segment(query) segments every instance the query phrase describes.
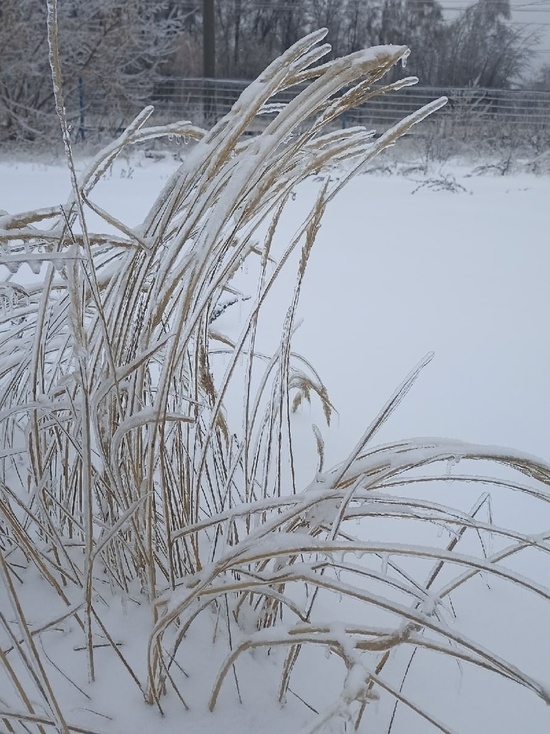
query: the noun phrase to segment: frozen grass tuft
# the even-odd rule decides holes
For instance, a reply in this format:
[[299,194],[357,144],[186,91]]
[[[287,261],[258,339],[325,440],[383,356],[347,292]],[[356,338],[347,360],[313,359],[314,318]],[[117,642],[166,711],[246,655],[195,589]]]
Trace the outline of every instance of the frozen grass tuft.
[[[528,536],[481,519],[484,499],[467,513],[410,495],[410,489],[440,480],[511,488],[547,504],[550,466],[529,456],[447,440],[417,439],[373,447],[373,438],[410,389],[430,355],[405,380],[339,466],[324,468],[322,431],[313,427],[319,458],[308,487],[297,487],[292,414],[304,400],[318,399],[329,422],[333,408],[319,375],[291,346],[302,279],[325,208],[333,196],[376,155],[445,102],[438,99],[378,138],[361,128],[335,130],[331,123],[351,107],[415,82],[410,78],[385,86],[375,84],[409,52],[406,47],[378,47],[324,64],[316,64],[327,51],[322,30],[301,40],[278,59],[245,91],[230,113],[207,132],[184,121],[161,127],[145,127],[152,110],[147,108],[121,136],[95,158],[81,177],[76,176],[65,122],[55,34],[55,2],[50,0],[50,48],[56,98],[74,187],[65,206],[0,217],[2,262],[12,272],[25,262],[43,275],[39,286],[24,286],[8,278],[2,285],[0,392],[0,573],[4,590],[0,611],[0,716],[6,731],[87,731],[65,713],[51,682],[52,666],[41,645],[43,634],[72,620],[85,650],[89,681],[103,676],[97,646],[107,647],[148,703],[162,709],[169,690],[185,708],[202,705],[188,697],[185,649],[199,618],[209,620],[225,657],[204,701],[213,711],[230,673],[239,696],[238,660],[250,650],[282,650],[277,696],[285,702],[299,658],[309,648],[321,646],[342,660],[346,672],[330,706],[313,716],[309,731],[320,731],[334,718],[345,717],[358,727],[373,700],[384,691],[442,732],[451,730],[405,694],[389,672],[394,652],[424,650],[476,666],[524,686],[549,703],[549,691],[517,667],[459,632],[450,622],[448,596],[480,573],[496,577],[550,602],[550,590],[500,563],[526,548],[549,552],[548,535]],[[170,137],[192,138],[197,143],[161,192],[139,226],[130,228],[93,202],[93,189],[115,159],[137,143]],[[104,601],[115,597],[149,606],[152,613],[142,675],[110,632]],[[283,317],[279,347],[268,357],[257,350],[262,312],[277,279],[294,252],[298,252],[295,288]],[[326,180],[299,230],[281,251],[275,244],[284,207],[299,182],[338,163],[346,165],[344,177]],[[234,276],[247,262],[258,277],[237,339],[220,331],[218,319],[228,305],[244,300]],[[20,581],[33,573],[54,592],[57,604],[29,621]],[[453,533],[448,545],[405,543],[407,523],[439,524]],[[466,467],[482,462],[513,469],[516,480],[449,474],[447,467],[459,461]],[[499,550],[484,556],[460,551],[461,540],[469,533],[502,540]],[[404,529],[403,542],[368,540],[372,521],[389,519]],[[287,106],[267,107],[278,91],[307,81],[311,83]],[[323,599],[341,596],[338,622],[324,618]],[[93,233],[86,224],[89,210],[100,216],[113,234]],[[245,135],[267,109],[273,117],[260,135]],[[364,606],[363,624],[347,618],[347,601]],[[429,564],[424,575],[407,571],[410,560]],[[214,369],[213,358],[222,353],[225,368]],[[240,409],[228,396],[241,395]]]

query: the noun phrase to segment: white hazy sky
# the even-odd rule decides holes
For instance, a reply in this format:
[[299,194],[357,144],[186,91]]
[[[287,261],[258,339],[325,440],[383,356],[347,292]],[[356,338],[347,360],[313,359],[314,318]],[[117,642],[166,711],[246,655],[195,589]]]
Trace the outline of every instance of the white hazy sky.
[[537,65],[550,64],[550,0],[512,0],[513,16],[514,22],[527,31],[531,30],[539,32],[541,41],[538,50],[539,61]]
[[513,11],[513,17],[514,23],[528,32],[531,31],[540,33],[540,42],[537,53],[538,57],[535,61],[536,67],[546,64],[550,64],[550,0],[511,0]]

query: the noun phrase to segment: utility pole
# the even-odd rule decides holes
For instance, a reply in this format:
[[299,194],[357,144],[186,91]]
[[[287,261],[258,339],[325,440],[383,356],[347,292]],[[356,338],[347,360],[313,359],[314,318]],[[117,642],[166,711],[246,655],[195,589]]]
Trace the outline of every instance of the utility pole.
[[216,105],[216,91],[215,82],[210,80],[215,78],[215,25],[214,4],[215,0],[203,0],[203,69],[204,87],[203,110],[206,124],[211,124],[215,121]]
[[215,67],[215,27],[214,0],[203,0],[203,77],[212,79],[216,76]]

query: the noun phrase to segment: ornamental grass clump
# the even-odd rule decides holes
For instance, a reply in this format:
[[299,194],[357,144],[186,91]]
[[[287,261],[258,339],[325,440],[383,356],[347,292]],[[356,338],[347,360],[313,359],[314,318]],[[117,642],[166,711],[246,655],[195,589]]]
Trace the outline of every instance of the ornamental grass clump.
[[[214,711],[230,672],[237,692],[244,686],[235,664],[251,650],[282,650],[277,697],[285,702],[297,664],[310,648],[321,646],[343,661],[345,673],[325,711],[311,712],[310,732],[319,731],[333,719],[344,716],[358,726],[381,690],[444,732],[451,730],[408,696],[388,672],[395,652],[423,650],[460,660],[516,682],[549,702],[544,686],[453,627],[448,616],[448,596],[480,573],[500,578],[549,602],[550,590],[505,567],[500,561],[527,548],[549,552],[547,536],[527,536],[479,519],[482,502],[468,514],[406,493],[431,481],[493,482],[467,472],[460,477],[446,473],[449,462],[489,462],[512,469],[520,479],[494,479],[495,489],[505,485],[547,503],[550,468],[541,461],[513,452],[439,439],[413,439],[382,446],[372,444],[378,429],[398,406],[431,356],[415,367],[341,464],[324,467],[322,431],[313,427],[319,457],[307,486],[298,486],[292,412],[305,400],[318,400],[328,422],[334,409],[320,375],[291,347],[302,280],[327,203],[373,158],[446,101],[436,100],[377,137],[362,127],[341,129],[334,123],[348,109],[416,82],[414,77],[383,85],[382,77],[409,53],[405,46],[376,47],[325,63],[324,30],[305,37],[278,58],[245,91],[230,112],[207,131],[185,122],[148,128],[149,107],[77,177],[65,118],[56,37],[55,0],[49,0],[51,63],[57,104],[73,185],[66,205],[0,217],[1,263],[14,272],[25,262],[41,274],[40,285],[25,285],[7,277],[2,285],[0,389],[0,572],[4,589],[0,611],[0,678],[0,716],[7,731],[87,731],[65,711],[52,680],[53,665],[42,642],[48,632],[71,622],[85,652],[90,682],[103,676],[97,646],[110,649],[110,661],[133,680],[146,702],[163,711],[166,693],[176,696],[185,709],[202,704],[186,695],[188,670],[205,662],[186,658],[187,642],[210,625],[224,658],[203,700]],[[94,202],[94,187],[118,156],[137,144],[174,137],[196,141],[138,226],[130,227]],[[107,600],[121,598],[150,607],[149,639],[140,641],[144,666],[138,670],[109,627]],[[296,253],[297,271],[276,350],[266,355],[257,348],[266,303],[280,274]],[[392,520],[405,530],[408,521],[434,523],[453,530],[448,545],[372,541],[362,527],[377,518]],[[300,181],[338,165],[342,174],[326,178],[297,232],[280,247],[277,240],[285,207]],[[53,602],[30,621],[19,586],[31,573],[53,590]],[[505,540],[502,549],[485,557],[461,552],[461,538],[471,532]],[[229,303],[244,302],[239,334],[224,333],[219,317]],[[254,286],[244,295],[235,280],[247,262],[257,277]],[[425,577],[411,576],[403,562],[420,558],[432,566]],[[290,104],[269,106],[277,92],[298,86],[300,90]],[[338,622],[324,612],[326,595],[340,596]],[[347,618],[347,601],[364,605],[363,623]],[[261,134],[246,136],[259,114],[271,114]],[[105,222],[107,233],[92,231],[87,224],[90,210]]]

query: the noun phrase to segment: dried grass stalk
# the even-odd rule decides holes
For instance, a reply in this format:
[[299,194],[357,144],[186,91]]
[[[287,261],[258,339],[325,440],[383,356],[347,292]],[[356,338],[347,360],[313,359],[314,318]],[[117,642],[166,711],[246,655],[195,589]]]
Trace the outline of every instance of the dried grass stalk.
[[[52,73],[73,187],[66,205],[0,218],[3,263],[13,271],[23,262],[46,271],[41,287],[24,288],[6,280],[0,322],[0,429],[0,484],[1,566],[18,624],[5,623],[16,644],[0,648],[0,666],[15,685],[15,701],[0,709],[5,726],[79,731],[65,720],[34,639],[58,620],[73,616],[84,635],[90,678],[101,674],[93,654],[96,635],[101,633],[149,702],[159,705],[169,685],[186,707],[177,661],[190,626],[206,609],[224,610],[228,641],[239,635],[212,687],[211,709],[235,660],[251,647],[287,647],[279,697],[285,698],[299,653],[305,646],[322,644],[344,660],[348,673],[336,702],[312,725],[315,732],[332,717],[355,711],[357,724],[379,687],[444,731],[449,731],[383,676],[391,651],[421,648],[466,661],[524,685],[548,702],[549,694],[539,683],[451,627],[444,618],[444,598],[482,571],[549,600],[549,589],[503,567],[499,561],[528,547],[547,554],[548,536],[527,536],[433,503],[397,496],[397,490],[423,480],[421,468],[460,460],[497,462],[528,477],[529,485],[510,479],[507,485],[547,503],[550,467],[532,457],[444,440],[412,440],[372,449],[372,439],[410,389],[430,355],[404,381],[343,463],[326,471],[321,432],[313,428],[319,456],[316,478],[303,491],[296,487],[291,412],[316,395],[329,421],[333,408],[319,374],[290,348],[302,281],[326,205],[369,161],[446,101],[436,100],[376,138],[363,128],[335,129],[333,122],[349,108],[417,81],[409,78],[384,86],[377,82],[409,52],[405,46],[379,46],[322,65],[324,30],[305,37],[272,63],[210,131],[181,122],[161,127],[145,127],[152,110],[148,108],[77,177],[64,115],[56,37],[55,0],[49,0]],[[93,188],[116,158],[134,144],[176,135],[197,141],[159,195],[140,226],[131,228],[93,202]],[[459,552],[458,541],[447,548],[368,542],[350,534],[349,523],[378,517],[441,523],[456,530],[458,540],[470,531],[506,539],[507,549],[483,559]],[[97,599],[97,574],[107,579],[113,593],[125,596],[137,580],[153,611],[146,680],[141,683],[104,623]],[[295,251],[300,251],[295,289],[282,322],[280,346],[268,357],[257,350],[262,311],[275,282]],[[27,622],[12,579],[15,558],[34,567],[58,595],[59,609],[34,630]],[[386,629],[342,623],[337,627],[315,618],[315,600],[329,591],[393,613],[400,623]],[[296,185],[312,174],[345,163],[341,178],[327,181],[298,231],[281,250],[277,240],[283,209]],[[228,296],[235,302],[243,297],[234,284],[235,274],[246,260],[256,268],[258,279],[237,339],[221,332],[216,321]],[[11,660],[18,653],[47,707],[49,715],[39,715]],[[432,559],[434,568],[425,583],[410,578],[398,565],[401,557]],[[268,107],[276,93],[309,80],[288,106]],[[99,214],[117,235],[88,232],[86,209]],[[257,115],[277,111],[260,135],[246,136]],[[454,580],[435,590],[442,569],[459,566]],[[382,573],[356,560],[389,558]],[[240,412],[228,398],[237,390],[244,396]],[[226,366],[221,370],[212,363],[223,352]],[[491,482],[472,473],[461,481]],[[384,587],[387,593],[373,593],[370,583]],[[243,631],[252,618],[255,630]]]

